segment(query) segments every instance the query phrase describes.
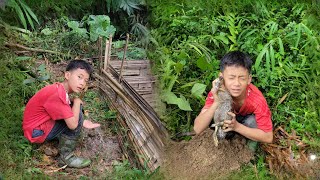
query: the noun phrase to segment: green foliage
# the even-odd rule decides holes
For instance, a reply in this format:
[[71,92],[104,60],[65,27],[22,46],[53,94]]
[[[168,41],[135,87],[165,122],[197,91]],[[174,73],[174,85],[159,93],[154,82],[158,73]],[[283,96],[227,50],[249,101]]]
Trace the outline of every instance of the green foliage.
[[152,173],[148,170],[140,170],[136,168],[132,168],[129,162],[130,161],[125,160],[124,162],[120,162],[116,164],[115,163],[114,169],[112,175],[114,180],[115,179],[148,179],[151,177]]
[[[133,44],[129,44],[128,46],[129,46],[126,53],[126,60],[138,60],[147,59],[147,54],[145,49],[140,48]],[[119,51],[118,49],[123,47],[124,46],[119,46],[119,43],[118,43],[113,44],[119,47],[117,48],[114,46],[113,46],[116,52],[114,53],[117,55],[118,59],[123,59],[124,52],[123,49]]]
[[[94,16],[96,15],[90,15],[88,19],[83,21],[84,22],[71,21],[67,21],[67,26],[73,30],[70,33],[70,35],[75,35],[81,38],[87,39],[89,34],[90,38],[90,41],[94,42],[97,41],[99,36],[102,37],[108,38],[109,36],[114,34],[116,30],[110,23],[110,19],[108,16],[104,15],[100,15]],[[86,26],[87,24],[89,28],[89,33],[86,28]]]
[[6,6],[14,10],[24,28],[27,29],[27,25],[31,25],[29,26],[33,29],[35,29],[34,23],[35,21],[38,25],[39,23],[37,16],[34,13],[26,3],[24,0],[8,0]]
[[[112,111],[109,110],[108,106],[107,101],[103,101],[98,92],[94,90],[88,90],[85,94],[84,99],[84,103],[85,101],[87,105],[84,107],[87,112],[88,110],[89,118],[94,120],[95,121],[103,123],[106,123],[106,120],[116,118],[116,112]],[[105,112],[103,113],[100,112]]]
[[[0,172],[5,179],[20,179],[23,177],[31,177],[31,174],[25,171],[25,167],[32,167],[33,165],[31,159],[34,147],[24,138],[21,124],[24,104],[34,93],[37,89],[36,84],[32,84],[29,86],[24,85],[23,82],[25,78],[25,72],[21,71],[15,58],[7,52],[1,51],[0,54],[0,60],[1,64],[0,71],[1,78],[0,82],[1,88],[0,97],[2,100],[2,104],[0,107],[0,118],[1,122],[0,127],[0,147],[1,145],[0,154]],[[33,174],[33,178],[40,178],[42,175]]]
[[[273,115],[273,122],[275,126],[284,126],[289,133],[293,130],[312,146],[319,146],[306,140],[311,136],[315,141],[319,141],[319,122],[315,120],[320,118],[319,107],[319,92],[312,90],[319,87],[319,63],[320,47],[319,43],[320,37],[319,30],[312,27],[317,27],[318,21],[311,21],[310,16],[316,14],[308,14],[311,7],[311,3],[285,1],[270,3],[266,1],[245,1],[234,3],[230,1],[213,1],[190,2],[183,0],[175,1],[155,1],[149,4],[152,13],[150,22],[154,29],[150,32],[157,42],[148,56],[155,61],[156,69],[159,75],[160,86],[163,91],[162,100],[167,103],[167,112],[163,118],[171,131],[189,131],[189,116],[194,119],[204,104],[204,97],[199,97],[193,93],[192,86],[197,83],[207,85],[206,92],[211,89],[211,81],[217,77],[219,66],[219,59],[227,52],[231,50],[240,50],[248,53],[254,61],[253,68],[253,83],[262,90],[267,100]],[[177,105],[177,95],[186,99],[193,111],[187,114],[178,106],[173,106],[173,102]]]
[[[50,74],[46,71],[46,67],[45,64],[42,64],[38,66],[36,70],[37,70],[37,74],[35,78],[29,78],[24,80],[23,83],[23,84],[27,84],[34,83],[37,81],[41,83],[42,82],[44,82],[50,79]],[[20,58],[21,60],[21,57]]]
[[106,38],[115,33],[116,29],[115,30],[114,26],[110,25],[110,19],[108,16],[104,15],[97,15],[99,16],[90,15],[89,18],[88,23],[90,31],[90,40],[92,41],[96,41],[100,35],[102,37],[106,37]]
[[272,176],[271,175],[268,170],[264,161],[264,157],[260,155],[257,158],[257,163],[253,164],[249,164],[241,168],[241,171],[237,171],[230,173],[230,175],[224,179],[228,179],[233,180],[239,179],[240,176],[242,180],[243,179],[245,180],[260,179],[269,180],[276,178]]
[[144,2],[141,0],[106,0],[107,8],[108,12],[112,11],[115,12],[121,10],[125,11],[129,16],[133,14],[134,12],[134,10],[140,10],[139,5],[140,5]]

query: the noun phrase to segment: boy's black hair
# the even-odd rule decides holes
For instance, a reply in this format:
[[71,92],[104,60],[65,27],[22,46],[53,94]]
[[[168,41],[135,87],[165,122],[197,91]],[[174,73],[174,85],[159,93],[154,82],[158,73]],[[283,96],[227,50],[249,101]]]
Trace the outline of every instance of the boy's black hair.
[[71,61],[70,61],[66,68],[66,71],[70,71],[78,69],[78,68],[83,69],[89,74],[90,77],[93,72],[93,70],[91,66],[87,61],[81,60],[73,60]]
[[222,60],[221,58],[220,66],[220,70],[222,73],[226,66],[238,66],[243,67],[248,70],[249,74],[251,73],[252,61],[250,57],[246,54],[239,51],[232,51],[223,56]]

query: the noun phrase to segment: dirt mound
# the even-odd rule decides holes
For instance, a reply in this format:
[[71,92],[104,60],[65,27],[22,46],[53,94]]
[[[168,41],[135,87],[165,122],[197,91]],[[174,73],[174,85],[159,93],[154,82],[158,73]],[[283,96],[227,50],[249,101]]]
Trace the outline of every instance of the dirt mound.
[[214,147],[213,136],[212,137],[213,131],[208,129],[203,133],[187,142],[169,142],[166,147],[165,152],[165,159],[161,171],[166,177],[166,179],[215,179],[223,176],[234,170],[239,169],[241,165],[247,163],[253,158],[253,153],[246,147],[246,138],[237,135],[230,140],[226,140],[220,141],[218,147]]

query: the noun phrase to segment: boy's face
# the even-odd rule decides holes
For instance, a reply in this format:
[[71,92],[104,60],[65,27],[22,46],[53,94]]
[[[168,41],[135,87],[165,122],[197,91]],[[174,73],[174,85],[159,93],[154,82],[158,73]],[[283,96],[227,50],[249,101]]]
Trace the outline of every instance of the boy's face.
[[228,90],[232,97],[236,98],[240,98],[245,97],[246,90],[247,86],[251,83],[251,76],[246,68],[239,66],[227,66],[221,74],[219,74],[223,76],[225,88]]
[[86,71],[86,70],[78,68],[78,69],[70,71],[65,72],[65,78],[68,83],[68,92],[70,93],[74,93],[72,92],[78,93],[82,91],[86,86],[87,83],[89,79],[89,75]]

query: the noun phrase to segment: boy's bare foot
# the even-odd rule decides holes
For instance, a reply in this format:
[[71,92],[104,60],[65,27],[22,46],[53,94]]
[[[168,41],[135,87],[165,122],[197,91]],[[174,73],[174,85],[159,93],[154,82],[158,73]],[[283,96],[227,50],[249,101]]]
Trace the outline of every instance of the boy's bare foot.
[[91,129],[95,128],[100,127],[100,124],[98,123],[93,123],[92,121],[88,120],[84,120],[83,125],[84,128]]

